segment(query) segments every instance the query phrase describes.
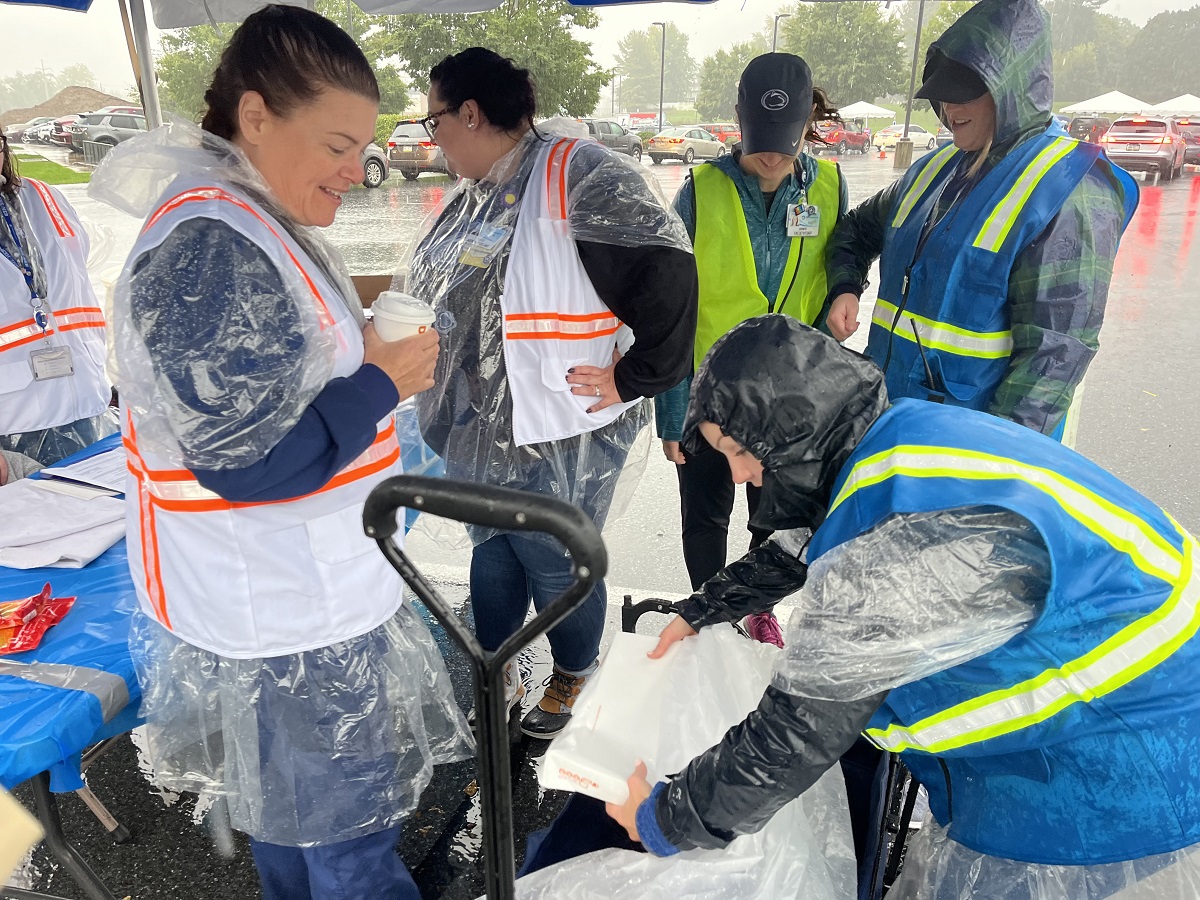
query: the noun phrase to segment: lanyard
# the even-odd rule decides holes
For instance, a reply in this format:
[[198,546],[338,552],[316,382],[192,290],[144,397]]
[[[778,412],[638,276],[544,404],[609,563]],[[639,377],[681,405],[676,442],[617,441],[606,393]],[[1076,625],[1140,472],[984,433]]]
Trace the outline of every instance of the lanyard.
[[14,258],[5,245],[0,242],[0,254],[21,271],[30,293],[30,301],[33,308],[35,324],[45,333],[49,323],[49,319],[43,307],[43,302],[36,292],[32,261],[23,246],[11,214],[7,201],[0,197],[0,213],[17,249],[20,259]]

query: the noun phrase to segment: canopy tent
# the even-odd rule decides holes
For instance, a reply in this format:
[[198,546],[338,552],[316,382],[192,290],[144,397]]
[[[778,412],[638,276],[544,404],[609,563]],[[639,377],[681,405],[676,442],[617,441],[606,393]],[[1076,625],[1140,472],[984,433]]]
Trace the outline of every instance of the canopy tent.
[[860,101],[838,109],[840,115],[844,118],[884,118],[895,119],[896,113],[892,110],[881,107],[865,101]]
[[[155,25],[161,29],[178,28],[211,23],[238,22],[269,2],[281,2],[310,7],[314,4],[303,0],[150,0]],[[148,128],[155,128],[162,124],[162,120],[144,0],[121,0],[117,0],[125,29],[130,57],[137,81]],[[353,0],[365,14],[427,13],[434,14],[478,12],[498,7],[504,0]],[[0,4],[33,5],[87,12],[93,0],[0,0]],[[643,0],[568,0],[573,6],[616,5]],[[672,0],[685,3],[707,3],[713,0]]]
[[1060,112],[1068,115],[1093,113],[1134,114],[1150,111],[1152,105],[1123,93],[1119,91],[1111,91],[1102,95],[1063,108]]
[[1200,97],[1189,93],[1168,100],[1149,108],[1146,112],[1152,112],[1162,115],[1185,116],[1200,116]]

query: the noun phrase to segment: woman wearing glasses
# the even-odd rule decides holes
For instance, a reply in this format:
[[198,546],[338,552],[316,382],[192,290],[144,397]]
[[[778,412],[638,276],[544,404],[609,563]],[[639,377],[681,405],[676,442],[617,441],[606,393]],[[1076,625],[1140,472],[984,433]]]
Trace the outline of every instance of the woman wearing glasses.
[[[619,475],[650,415],[646,398],[676,385],[690,370],[696,315],[696,269],[683,224],[649,185],[637,164],[591,141],[548,134],[533,126],[536,92],[528,71],[484,48],[472,48],[445,59],[431,71],[427,128],[460,180],[416,242],[406,288],[436,308],[444,341],[433,388],[418,399],[425,439],[446,460],[447,476],[555,495],[584,509],[602,527],[610,509]],[[571,565],[561,546],[530,535],[477,530],[472,533],[471,595],[478,638],[485,649],[494,650],[522,624],[531,601],[540,609],[572,583]],[[555,666],[542,699],[521,722],[525,734],[548,740],[564,728],[581,687],[596,664],[605,615],[605,590],[600,584],[574,614],[548,633]],[[516,672],[508,673],[508,698],[513,705],[525,694]]]
[[105,324],[103,312],[90,284],[86,267],[90,241],[73,208],[56,188],[18,175],[16,156],[0,134],[0,420],[0,447],[49,466],[117,429],[106,413],[112,389],[105,374]]

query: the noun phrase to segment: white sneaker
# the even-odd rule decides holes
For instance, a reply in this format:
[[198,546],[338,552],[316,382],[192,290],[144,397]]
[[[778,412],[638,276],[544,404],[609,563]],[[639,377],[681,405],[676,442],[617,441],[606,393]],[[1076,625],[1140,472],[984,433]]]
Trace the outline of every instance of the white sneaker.
[[[525,696],[526,689],[512,660],[505,665],[504,675],[506,710],[510,716],[514,707],[518,706]],[[467,715],[468,726],[474,727],[476,718],[476,712],[473,706]]]

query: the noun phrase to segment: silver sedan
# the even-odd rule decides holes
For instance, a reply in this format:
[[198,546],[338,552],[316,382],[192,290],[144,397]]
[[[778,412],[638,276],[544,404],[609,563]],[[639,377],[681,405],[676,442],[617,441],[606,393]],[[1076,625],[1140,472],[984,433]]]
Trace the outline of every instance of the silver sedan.
[[678,159],[689,165],[697,159],[709,159],[724,156],[728,151],[725,144],[708,132],[694,127],[674,127],[663,130],[648,141],[645,150],[655,164],[659,164],[665,159]]

